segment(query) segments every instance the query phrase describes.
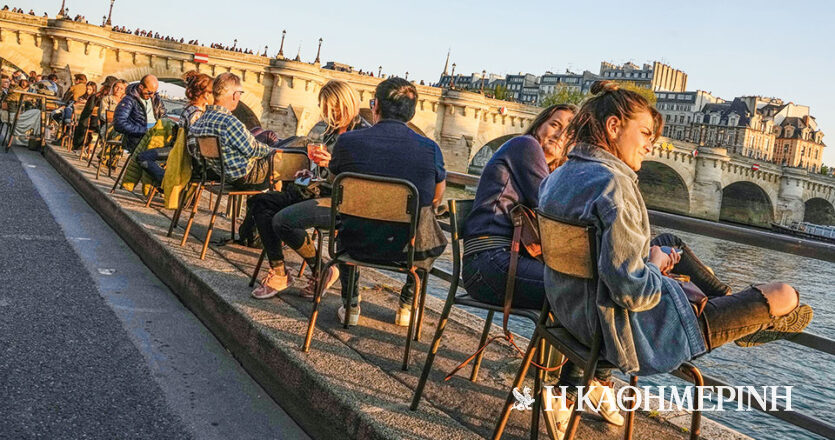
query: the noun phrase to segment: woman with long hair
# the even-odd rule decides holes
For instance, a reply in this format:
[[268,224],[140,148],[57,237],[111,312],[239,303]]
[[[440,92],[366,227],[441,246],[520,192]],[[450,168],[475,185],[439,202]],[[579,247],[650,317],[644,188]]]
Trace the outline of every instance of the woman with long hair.
[[[566,144],[565,130],[577,110],[576,106],[568,104],[551,105],[539,114],[523,135],[512,138],[503,144],[485,165],[477,188],[473,209],[465,221],[462,235],[464,239],[463,276],[465,289],[475,298],[481,301],[497,305],[503,305],[513,231],[513,226],[510,211],[519,204],[534,210],[538,205],[540,183],[556,168],[564,156]],[[520,308],[538,309],[542,306],[545,296],[543,281],[544,263],[522,252],[518,257],[517,278],[513,306]]]
[[85,147],[90,139],[89,130],[97,131],[99,126],[98,113],[103,98],[109,94],[113,83],[117,82],[117,78],[113,76],[107,76],[102,84],[100,89],[94,81],[88,81],[86,92],[82,99],[86,99],[84,106],[79,116],[75,130],[73,140],[73,149]]
[[[315,266],[316,248],[306,230],[311,227],[327,227],[330,219],[330,187],[324,182],[314,188],[307,188],[294,184],[288,185],[282,192],[257,195],[249,199],[248,208],[252,210],[254,219],[270,264],[270,271],[261,281],[260,286],[253,290],[252,296],[261,299],[269,298],[288,287],[293,281],[285,269],[282,248],[284,242],[307,262],[312,271]],[[339,136],[347,131],[369,126],[359,115],[359,99],[351,86],[343,81],[331,80],[322,87],[318,96],[321,116],[327,127],[322,139],[327,147],[327,151],[318,151],[312,158],[320,170],[325,172],[330,159],[330,153]],[[339,277],[339,270],[335,266],[330,269],[325,288],[329,288]],[[304,293],[312,297],[313,274],[312,273]]]
[[[648,214],[638,186],[637,172],[661,131],[663,123],[659,112],[639,93],[619,88],[615,82],[599,81],[592,85],[593,96],[586,101],[568,127],[571,149],[567,161],[544,181],[540,190],[539,207],[545,214],[570,221],[594,225],[599,237],[597,268],[601,283],[592,287],[586,281],[545,268],[545,293],[556,319],[582,343],[590,347],[595,327],[602,330],[602,356],[627,374],[646,375],[669,372],[681,364],[731,341],[742,346],[752,346],[790,336],[802,331],[812,319],[812,308],[799,302],[799,293],[789,285],[781,283],[756,284],[733,294],[702,289],[709,299],[702,312],[692,307],[680,283],[664,274],[682,273],[679,269],[682,259],[678,252],[651,244]],[[562,369],[558,385],[567,387],[567,395],[558,395],[559,404],[548,422],[549,429],[563,433],[583,374],[577,366],[567,363]]]

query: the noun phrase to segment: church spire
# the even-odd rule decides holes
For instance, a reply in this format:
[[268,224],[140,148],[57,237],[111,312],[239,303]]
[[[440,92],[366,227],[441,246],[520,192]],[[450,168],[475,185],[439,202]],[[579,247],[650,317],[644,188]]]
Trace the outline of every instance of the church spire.
[[450,50],[448,50],[448,54],[447,55],[445,64],[443,72],[442,76],[443,75],[448,75],[448,71],[450,56]]

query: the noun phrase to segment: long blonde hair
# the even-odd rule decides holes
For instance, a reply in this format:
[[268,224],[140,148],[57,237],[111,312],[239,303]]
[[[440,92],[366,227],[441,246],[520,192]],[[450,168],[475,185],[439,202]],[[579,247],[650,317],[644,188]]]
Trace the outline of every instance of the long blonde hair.
[[319,94],[319,105],[322,118],[328,126],[328,131],[336,131],[350,126],[359,114],[359,101],[356,93],[348,83],[338,80],[329,80],[322,88]]

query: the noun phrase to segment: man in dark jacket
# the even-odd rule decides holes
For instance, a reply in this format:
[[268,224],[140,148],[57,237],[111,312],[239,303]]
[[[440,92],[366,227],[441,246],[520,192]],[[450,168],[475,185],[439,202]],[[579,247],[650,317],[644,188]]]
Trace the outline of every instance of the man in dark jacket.
[[114,115],[114,129],[124,135],[123,148],[132,152],[149,128],[153,126],[158,119],[165,117],[165,109],[157,93],[159,85],[157,77],[147,74],[139,83],[130,85],[127,89],[125,97],[116,108]]

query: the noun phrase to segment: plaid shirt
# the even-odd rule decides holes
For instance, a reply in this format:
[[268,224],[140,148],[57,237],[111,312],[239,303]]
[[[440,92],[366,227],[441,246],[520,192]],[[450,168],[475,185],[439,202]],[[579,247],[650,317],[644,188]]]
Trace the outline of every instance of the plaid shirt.
[[[226,178],[232,181],[240,179],[247,175],[252,168],[256,160],[264,157],[271,151],[268,146],[257,141],[239,120],[225,107],[211,105],[206,107],[205,113],[190,126],[189,137],[195,137],[214,136],[218,138],[224,163]],[[220,173],[220,160],[207,158],[206,162],[215,172]]]

